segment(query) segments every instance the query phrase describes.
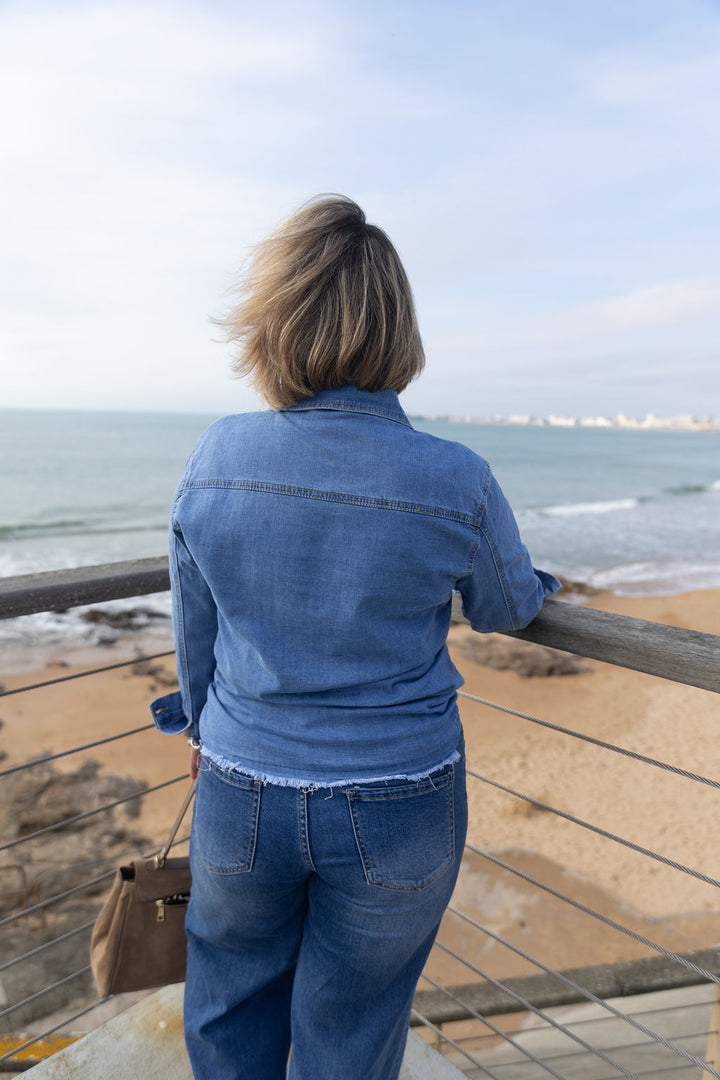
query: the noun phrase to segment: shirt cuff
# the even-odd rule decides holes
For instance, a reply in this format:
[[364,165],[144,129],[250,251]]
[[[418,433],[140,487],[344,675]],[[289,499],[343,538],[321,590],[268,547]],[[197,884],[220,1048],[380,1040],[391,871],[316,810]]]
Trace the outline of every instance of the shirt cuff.
[[173,735],[185,731],[190,727],[191,721],[186,717],[183,707],[181,694],[179,690],[156,699],[149,705],[156,727],[164,734]]
[[545,597],[551,596],[562,588],[562,583],[555,577],[551,574],[542,570],[539,570],[533,567],[535,573],[542,583]]

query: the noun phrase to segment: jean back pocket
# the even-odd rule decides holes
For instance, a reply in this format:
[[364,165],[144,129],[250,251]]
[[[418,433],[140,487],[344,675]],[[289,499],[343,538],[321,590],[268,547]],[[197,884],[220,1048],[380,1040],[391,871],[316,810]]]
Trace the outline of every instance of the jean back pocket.
[[256,844],[262,782],[248,777],[222,770],[211,761],[204,760],[199,780],[193,824],[193,829],[198,852],[204,866],[210,873],[225,874],[249,872],[252,868]]
[[410,891],[425,888],[447,871],[455,860],[454,797],[454,768],[451,764],[441,772],[417,781],[395,781],[346,790],[356,841],[368,884],[387,889]]

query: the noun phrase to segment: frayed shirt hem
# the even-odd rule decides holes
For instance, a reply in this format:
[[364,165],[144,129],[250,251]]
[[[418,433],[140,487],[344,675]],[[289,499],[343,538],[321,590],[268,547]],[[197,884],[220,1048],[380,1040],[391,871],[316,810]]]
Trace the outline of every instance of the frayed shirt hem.
[[381,783],[399,780],[415,781],[424,780],[440,770],[459,761],[462,754],[457,750],[437,765],[417,773],[399,773],[388,775],[361,778],[351,777],[332,780],[288,777],[283,777],[252,769],[241,763],[231,761],[222,755],[203,747],[201,752],[203,757],[222,769],[265,784],[309,790]]

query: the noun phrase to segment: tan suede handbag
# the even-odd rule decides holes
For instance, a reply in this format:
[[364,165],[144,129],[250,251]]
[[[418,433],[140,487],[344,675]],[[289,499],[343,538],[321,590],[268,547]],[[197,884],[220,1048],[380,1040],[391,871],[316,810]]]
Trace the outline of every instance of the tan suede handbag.
[[118,869],[110,892],[95,922],[90,945],[90,962],[100,996],[152,988],[184,981],[186,965],[185,915],[190,894],[191,877],[188,857],[167,858],[168,853],[195,792],[194,781],[184,800],[167,842],[159,854],[151,859],[139,860]]

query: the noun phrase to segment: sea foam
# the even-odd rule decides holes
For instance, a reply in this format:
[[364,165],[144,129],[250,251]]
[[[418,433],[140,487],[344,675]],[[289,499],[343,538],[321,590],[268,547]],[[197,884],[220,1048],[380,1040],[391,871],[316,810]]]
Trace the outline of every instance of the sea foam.
[[587,514],[601,514],[635,509],[639,505],[639,500],[635,498],[625,498],[615,500],[584,502],[552,506],[544,508],[539,512],[547,516],[553,516],[572,517]]

